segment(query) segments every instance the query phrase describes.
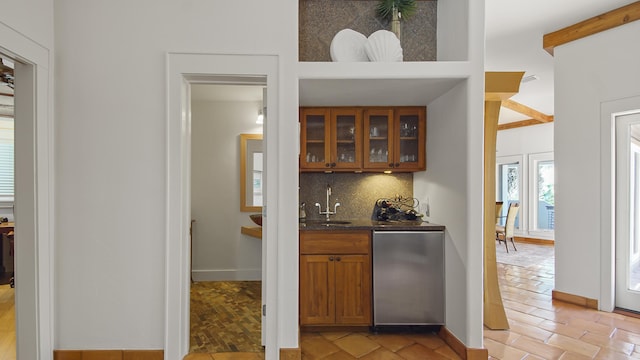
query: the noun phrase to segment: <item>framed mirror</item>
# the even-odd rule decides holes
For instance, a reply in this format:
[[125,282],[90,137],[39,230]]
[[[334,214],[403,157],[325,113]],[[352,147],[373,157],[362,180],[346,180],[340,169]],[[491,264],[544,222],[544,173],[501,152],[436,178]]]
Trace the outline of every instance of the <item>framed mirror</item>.
[[262,134],[240,134],[240,208],[242,212],[261,212],[263,200],[262,188],[263,180],[263,147]]

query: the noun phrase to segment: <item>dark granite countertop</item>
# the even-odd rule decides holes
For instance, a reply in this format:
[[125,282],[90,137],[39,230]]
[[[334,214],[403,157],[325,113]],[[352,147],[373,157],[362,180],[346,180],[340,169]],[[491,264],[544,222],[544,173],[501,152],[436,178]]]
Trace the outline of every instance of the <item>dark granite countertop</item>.
[[326,230],[330,231],[349,230],[365,230],[388,231],[441,231],[445,230],[445,226],[427,222],[419,221],[376,221],[368,219],[354,219],[350,220],[333,220],[328,223],[321,220],[309,220],[299,223],[299,231],[314,230]]

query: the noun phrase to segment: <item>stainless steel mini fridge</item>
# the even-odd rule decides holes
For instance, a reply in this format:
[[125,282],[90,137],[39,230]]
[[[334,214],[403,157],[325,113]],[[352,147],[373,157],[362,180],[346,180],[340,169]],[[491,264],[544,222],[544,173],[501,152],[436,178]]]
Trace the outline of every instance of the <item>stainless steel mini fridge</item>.
[[373,294],[374,326],[387,325],[439,325],[444,324],[445,309],[444,264],[444,233],[440,231],[373,231]]

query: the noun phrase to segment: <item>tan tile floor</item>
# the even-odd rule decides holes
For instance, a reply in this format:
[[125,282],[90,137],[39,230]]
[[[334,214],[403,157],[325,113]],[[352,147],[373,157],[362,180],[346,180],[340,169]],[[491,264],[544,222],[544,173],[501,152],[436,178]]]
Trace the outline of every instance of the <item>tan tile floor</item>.
[[499,283],[511,329],[506,331],[494,331],[484,328],[484,345],[489,350],[490,359],[510,360],[515,359],[640,359],[640,320],[622,315],[592,310],[551,299],[551,291],[554,286],[554,258],[553,247],[546,245],[518,244],[518,252],[510,251],[507,255],[503,248],[497,249]]
[[384,334],[337,332],[326,332],[320,333],[306,332],[301,334],[302,360],[350,360],[354,359],[373,360],[455,359],[461,359],[436,334]]

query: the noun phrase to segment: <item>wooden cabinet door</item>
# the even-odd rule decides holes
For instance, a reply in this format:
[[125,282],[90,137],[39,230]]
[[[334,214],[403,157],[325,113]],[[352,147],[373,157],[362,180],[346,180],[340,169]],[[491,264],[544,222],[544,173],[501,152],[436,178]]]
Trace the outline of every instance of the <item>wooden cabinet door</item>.
[[331,156],[330,152],[331,146],[330,129],[331,125],[330,112],[330,108],[300,108],[300,115],[301,136],[300,151],[300,168],[311,170],[322,170],[330,168],[331,160]]
[[335,266],[335,280],[336,296],[335,319],[336,324],[371,325],[371,308],[372,294],[371,290],[372,284],[370,255],[336,255],[334,262]]
[[366,109],[364,112],[364,121],[363,132],[364,138],[363,165],[364,169],[383,170],[390,170],[393,164],[394,153],[393,140],[393,132],[394,126],[393,109]]
[[424,107],[401,107],[395,109],[394,113],[393,146],[394,148],[393,169],[403,171],[420,171],[426,169],[426,112]]
[[300,286],[299,291],[300,321],[300,325],[335,324],[335,257],[328,255],[300,255]]
[[344,170],[357,171],[362,169],[362,110],[355,108],[331,108],[331,170]]

